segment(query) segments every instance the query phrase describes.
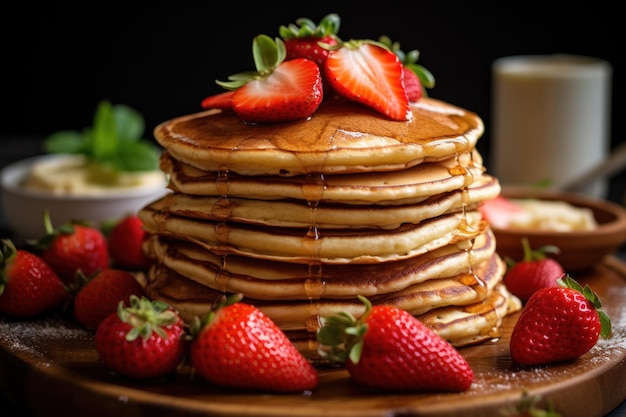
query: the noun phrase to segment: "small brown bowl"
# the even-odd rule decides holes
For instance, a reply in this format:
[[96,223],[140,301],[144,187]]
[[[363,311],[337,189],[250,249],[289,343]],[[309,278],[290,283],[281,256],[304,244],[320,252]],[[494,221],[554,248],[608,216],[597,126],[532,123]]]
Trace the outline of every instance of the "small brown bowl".
[[563,201],[578,207],[586,207],[592,210],[597,226],[594,230],[584,231],[560,232],[536,230],[514,230],[492,227],[497,243],[497,252],[504,258],[508,257],[517,261],[523,258],[522,238],[526,237],[533,249],[548,245],[553,245],[559,248],[560,254],[549,255],[560,262],[567,273],[579,272],[593,268],[606,255],[614,253],[618,248],[626,242],[626,209],[618,204],[580,194],[533,188],[505,186],[502,190],[502,196],[509,198],[535,198],[541,200]]

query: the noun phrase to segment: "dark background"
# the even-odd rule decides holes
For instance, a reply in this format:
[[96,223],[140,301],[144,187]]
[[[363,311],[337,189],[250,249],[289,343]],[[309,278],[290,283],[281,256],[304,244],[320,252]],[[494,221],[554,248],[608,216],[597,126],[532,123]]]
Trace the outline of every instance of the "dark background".
[[[200,101],[206,96],[223,90],[214,82],[236,72],[254,69],[251,48],[252,38],[259,33],[277,36],[279,27],[305,15],[316,22],[327,13],[336,12],[341,16],[341,39],[359,38],[377,39],[382,33],[401,43],[403,50],[419,49],[420,62],[435,75],[436,85],[429,95],[475,111],[485,120],[486,131],[479,144],[479,149],[489,164],[491,96],[491,64],[497,58],[505,55],[568,53],[604,58],[613,65],[612,146],[622,141],[620,126],[623,109],[624,71],[622,61],[624,24],[617,9],[601,2],[590,2],[578,7],[568,3],[562,8],[548,2],[490,2],[486,4],[432,1],[428,2],[405,2],[385,1],[375,8],[360,2],[302,2],[287,4],[232,2],[173,2],[169,4],[135,7],[131,1],[116,7],[114,3],[68,7],[21,5],[10,15],[5,13],[1,31],[3,50],[2,100],[3,106],[0,141],[16,141],[21,137],[41,137],[61,129],[78,130],[89,125],[98,102],[104,98],[129,105],[142,113],[146,120],[148,138],[157,124],[170,118],[201,110]],[[611,196],[623,196],[621,182],[611,188]]]

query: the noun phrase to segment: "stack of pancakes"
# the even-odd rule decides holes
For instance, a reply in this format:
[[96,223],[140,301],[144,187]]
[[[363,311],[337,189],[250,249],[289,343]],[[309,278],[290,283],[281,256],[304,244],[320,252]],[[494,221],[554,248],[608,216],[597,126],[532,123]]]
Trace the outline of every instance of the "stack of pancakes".
[[478,115],[436,99],[424,98],[411,105],[413,120],[405,122],[391,121],[363,107],[340,99],[325,101],[310,119],[286,123],[248,125],[232,113],[212,110],[168,120],[155,129],[155,138],[164,148],[160,168],[169,176],[171,193],[142,209],[139,214],[149,235],[144,251],[154,260],[144,282],[148,296],[172,304],[187,321],[205,314],[223,294],[243,293],[245,302],[255,304],[279,325],[302,352],[313,358],[320,318],[344,310],[360,316],[365,308],[356,296],[365,296],[374,304],[387,304],[406,309],[455,346],[464,346],[497,337],[503,316],[520,308],[519,301],[501,284],[506,267],[496,252],[494,236],[476,208],[483,201],[496,197],[501,190],[498,181],[487,174],[475,146],[483,131],[483,124]]

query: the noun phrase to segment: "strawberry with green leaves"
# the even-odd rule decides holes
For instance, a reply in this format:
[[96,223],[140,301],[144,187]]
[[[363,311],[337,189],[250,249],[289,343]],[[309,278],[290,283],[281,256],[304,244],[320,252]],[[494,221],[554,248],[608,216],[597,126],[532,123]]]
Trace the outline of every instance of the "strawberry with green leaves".
[[107,243],[109,255],[113,266],[119,268],[130,270],[145,270],[149,264],[147,256],[143,251],[142,246],[146,233],[143,227],[143,223],[137,214],[129,214],[113,224],[112,228],[107,232]]
[[588,285],[582,286],[567,274],[563,279],[559,279],[558,286],[540,289],[530,297],[512,331],[510,342],[511,357],[514,362],[524,365],[542,365],[573,360],[588,352],[596,344],[600,337],[607,338],[611,336],[611,322],[607,314],[601,309],[602,305],[598,296]]
[[390,38],[384,35],[379,38],[379,42],[386,46],[396,54],[403,66],[404,85],[409,101],[416,102],[422,97],[427,97],[426,88],[433,88],[435,84],[434,76],[424,67],[417,63],[419,56],[419,50],[412,50],[407,53],[402,50],[399,42],[392,42]]
[[110,261],[106,238],[100,230],[84,222],[72,221],[66,223],[54,230],[48,213],[46,211],[44,218],[46,233],[41,239],[32,243],[35,249],[41,251],[41,256],[52,268],[67,285],[74,282],[76,274],[79,271],[88,276],[109,267]]
[[216,81],[219,85],[231,91],[207,97],[201,103],[203,108],[215,108],[233,111],[242,120],[252,123],[268,123],[292,121],[309,117],[316,111],[323,98],[323,87],[320,69],[316,63],[304,58],[286,60],[286,46],[280,38],[273,39],[266,35],[259,35],[253,39],[253,54],[256,70],[230,75],[228,81]]
[[522,238],[521,245],[522,243],[524,256],[521,260],[517,261],[507,259],[508,268],[504,278],[504,282],[509,291],[520,299],[524,303],[537,291],[542,288],[557,286],[557,280],[565,275],[564,269],[558,261],[552,258],[547,257],[547,254],[560,252],[556,246],[548,245],[535,249],[531,248],[530,244],[527,238]]
[[12,316],[25,318],[32,317],[62,306],[69,300],[69,295],[65,289],[63,282],[50,266],[37,254],[21,249],[16,249],[12,241],[3,238],[0,242],[0,312],[8,314]]
[[86,328],[95,330],[104,318],[117,310],[119,302],[123,302],[126,306],[130,305],[131,296],[141,297],[145,295],[144,289],[132,274],[126,270],[112,268],[97,272],[94,276],[87,277],[81,274],[77,275],[76,293],[73,302],[73,317]]
[[173,373],[184,360],[188,346],[183,322],[178,313],[167,304],[159,301],[151,301],[147,298],[132,296],[130,300],[130,306],[126,306],[120,301],[117,311],[104,318],[97,328],[94,339],[96,350],[103,364],[110,369],[122,375],[137,379],[151,379],[165,377]]
[[474,373],[467,361],[455,348],[408,312],[391,306],[379,305],[373,306],[365,297],[358,297],[366,306],[366,312],[358,319],[345,312],[323,318],[323,324],[318,333],[321,354],[332,362],[345,365],[352,379],[358,384],[386,391],[429,392],[460,392],[469,389],[474,377]]
[[329,84],[339,95],[377,111],[392,120],[401,121],[411,121],[412,115],[403,80],[403,65],[396,54],[381,43],[369,40],[352,40],[333,46],[324,64],[324,71],[325,79]]
[[287,55],[285,59],[305,58],[316,62],[321,69],[330,52],[328,47],[339,43],[339,39],[337,35],[340,25],[340,17],[336,14],[332,13],[322,18],[317,26],[310,18],[298,18],[295,23],[287,25],[281,25],[279,28],[279,33],[285,43]]
[[201,377],[214,384],[225,387],[273,392],[299,392],[316,389],[318,382],[318,375],[315,369],[295,347],[278,326],[256,306],[241,302],[241,295],[233,295],[223,300],[210,312],[201,319],[197,319],[191,328],[192,338],[190,350],[190,361],[195,370]]

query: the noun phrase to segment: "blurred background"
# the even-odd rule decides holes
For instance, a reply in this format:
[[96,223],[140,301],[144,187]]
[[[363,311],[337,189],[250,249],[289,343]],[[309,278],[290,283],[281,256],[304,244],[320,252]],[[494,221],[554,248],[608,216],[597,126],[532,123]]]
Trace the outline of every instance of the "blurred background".
[[[437,83],[428,95],[473,110],[484,119],[486,131],[478,146],[489,167],[491,111],[491,65],[495,59],[507,55],[568,53],[597,57],[609,61],[613,67],[611,146],[615,148],[623,139],[619,124],[623,109],[624,65],[618,58],[624,51],[621,36],[623,25],[615,8],[595,1],[583,8],[544,8],[544,3],[522,2],[508,4],[506,9],[497,3],[478,5],[471,2],[429,2],[415,3],[386,1],[375,9],[356,2],[295,2],[284,8],[265,3],[221,2],[218,12],[214,2],[179,2],[135,8],[131,1],[119,6],[109,3],[98,8],[87,4],[33,6],[21,3],[13,14],[4,16],[14,24],[2,26],[3,64],[2,91],[3,109],[0,130],[0,164],[40,151],[40,140],[50,133],[64,129],[78,130],[90,125],[97,103],[104,98],[128,105],[140,111],[146,119],[147,138],[158,123],[177,116],[201,110],[200,103],[205,96],[222,91],[215,83],[216,79],[224,80],[232,73],[254,69],[251,50],[252,38],[259,33],[277,36],[279,26],[305,16],[317,22],[326,14],[336,11],[341,17],[341,39],[360,38],[377,39],[382,33],[401,43],[403,50],[419,49],[421,63],[434,74]],[[612,178],[608,198],[621,202],[626,188],[621,172]]]

